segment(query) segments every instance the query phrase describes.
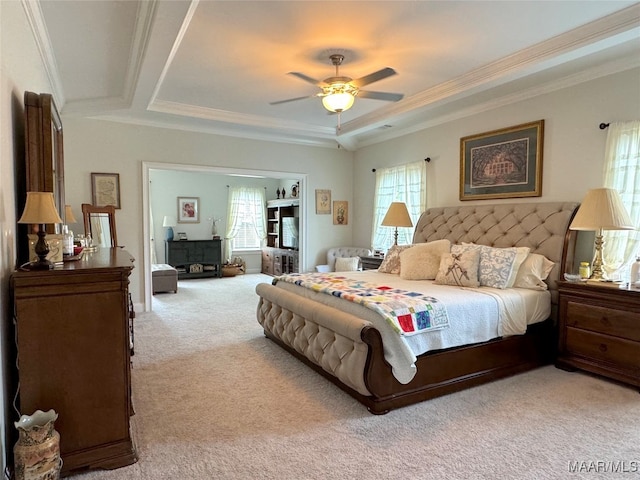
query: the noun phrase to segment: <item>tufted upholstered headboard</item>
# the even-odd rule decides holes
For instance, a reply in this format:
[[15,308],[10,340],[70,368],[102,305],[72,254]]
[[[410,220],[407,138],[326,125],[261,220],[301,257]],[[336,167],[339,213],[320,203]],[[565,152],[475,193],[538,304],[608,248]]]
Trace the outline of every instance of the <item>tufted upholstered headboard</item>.
[[413,243],[419,243],[442,239],[448,239],[453,243],[471,242],[496,247],[522,246],[531,248],[531,253],[540,253],[555,263],[547,281],[551,295],[554,319],[556,318],[557,292],[557,281],[564,270],[567,259],[571,259],[573,246],[569,241],[569,232],[568,228],[578,206],[578,202],[549,202],[545,203],[522,203],[479,205],[464,205],[452,207],[439,207],[427,209],[420,217],[414,233]]

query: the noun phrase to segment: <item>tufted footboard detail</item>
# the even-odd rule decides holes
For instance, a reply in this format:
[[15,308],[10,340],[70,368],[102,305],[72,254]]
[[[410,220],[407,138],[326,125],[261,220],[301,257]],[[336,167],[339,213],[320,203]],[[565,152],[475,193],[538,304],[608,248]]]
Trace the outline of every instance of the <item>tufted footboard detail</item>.
[[263,327],[266,334],[274,337],[293,349],[352,389],[365,396],[371,395],[364,383],[364,371],[368,353],[368,345],[363,342],[361,337],[362,329],[372,324],[348,314],[336,311],[328,307],[320,305],[268,284],[260,284],[255,288],[260,298],[257,310],[258,321]]

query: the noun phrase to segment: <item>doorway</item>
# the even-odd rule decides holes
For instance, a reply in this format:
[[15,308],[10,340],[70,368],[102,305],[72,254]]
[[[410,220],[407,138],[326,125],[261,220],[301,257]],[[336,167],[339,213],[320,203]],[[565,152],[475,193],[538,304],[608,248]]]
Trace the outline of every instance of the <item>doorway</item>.
[[[197,165],[172,164],[143,162],[142,188],[143,192],[143,261],[144,307],[145,311],[152,311],[151,266],[157,256],[157,262],[164,263],[164,255],[158,255],[164,251],[159,245],[164,245],[164,236],[162,232],[163,215],[173,214],[177,208],[177,199],[172,197],[183,195],[188,195],[199,199],[197,188],[201,189],[203,199],[208,205],[198,202],[201,212],[197,225],[184,225],[185,234],[190,231],[194,238],[204,238],[211,233],[209,223],[223,215],[226,221],[226,207],[221,206],[217,209],[211,206],[218,203],[202,185],[203,178],[210,178],[212,187],[218,190],[224,186],[244,182],[259,184],[261,180],[272,189],[264,193],[267,199],[276,198],[276,186],[285,187],[290,192],[294,185],[301,194],[296,195],[300,203],[300,236],[299,245],[300,267],[305,266],[307,237],[306,232],[306,203],[305,198],[307,175],[296,172],[269,171]],[[163,192],[168,197],[160,212],[152,212],[152,205],[157,204],[152,197],[151,179],[159,173],[170,174],[171,178],[176,179],[176,185],[180,185],[180,173],[189,176],[198,175],[199,183],[190,189],[188,182],[170,192]],[[217,192],[226,199],[227,191]],[[225,228],[221,228],[219,233],[223,237]],[[182,192],[177,196],[175,192]],[[280,184],[287,181],[286,185]]]

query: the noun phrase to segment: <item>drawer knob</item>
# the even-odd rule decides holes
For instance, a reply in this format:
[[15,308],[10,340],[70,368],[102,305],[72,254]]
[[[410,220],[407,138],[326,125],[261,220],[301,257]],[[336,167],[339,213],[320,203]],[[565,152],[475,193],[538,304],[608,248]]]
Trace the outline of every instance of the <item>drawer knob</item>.
[[607,350],[607,345],[605,344],[600,344],[599,346],[599,350],[602,352],[606,352]]
[[601,322],[603,325],[610,326],[610,322],[608,318],[609,317],[604,316],[602,317],[601,318]]

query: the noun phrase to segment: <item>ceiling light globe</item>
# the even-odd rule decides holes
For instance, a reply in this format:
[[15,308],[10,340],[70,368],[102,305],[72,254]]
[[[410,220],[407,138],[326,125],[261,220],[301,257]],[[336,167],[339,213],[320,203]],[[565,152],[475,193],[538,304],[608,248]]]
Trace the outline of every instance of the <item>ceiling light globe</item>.
[[328,110],[332,112],[343,112],[351,108],[354,102],[355,97],[349,93],[344,92],[340,93],[335,93],[324,96],[322,99],[323,106]]

